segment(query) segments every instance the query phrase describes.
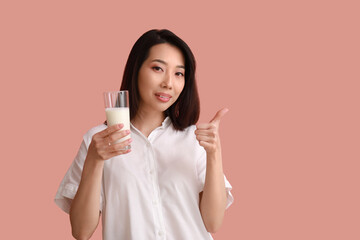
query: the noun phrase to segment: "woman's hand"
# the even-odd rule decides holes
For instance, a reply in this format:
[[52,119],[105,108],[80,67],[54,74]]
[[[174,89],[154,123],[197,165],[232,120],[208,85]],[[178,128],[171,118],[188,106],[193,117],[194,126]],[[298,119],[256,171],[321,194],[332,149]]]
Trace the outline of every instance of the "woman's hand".
[[88,157],[98,160],[106,160],[118,155],[129,153],[132,149],[125,150],[125,147],[129,145],[132,141],[131,138],[119,143],[114,143],[118,140],[130,134],[130,130],[124,130],[120,131],[124,125],[119,123],[118,125],[114,125],[109,127],[104,130],[97,133],[93,135],[88,151]]
[[221,149],[220,139],[219,134],[219,126],[221,118],[229,111],[225,108],[218,111],[212,120],[208,123],[197,124],[197,128],[195,132],[197,140],[198,140],[200,145],[204,148],[208,155],[218,153],[220,153]]
[[103,173],[104,161],[117,155],[129,153],[131,150],[122,150],[131,143],[131,138],[119,143],[114,143],[118,140],[130,134],[130,130],[120,130],[123,128],[123,124],[118,125],[114,125],[109,127],[104,130],[93,135],[91,143],[90,143],[87,155],[82,172],[80,184],[75,196],[71,204],[70,214],[70,218],[73,236],[77,239],[89,239],[95,230],[99,222],[100,217],[99,212],[100,207],[101,185]]
[[229,111],[225,108],[217,112],[213,119],[208,123],[198,124],[195,133],[200,145],[204,147],[207,156],[206,171],[204,187],[199,197],[199,205],[202,218],[208,232],[216,232],[222,224],[226,206],[226,192],[222,164],[221,147],[219,133],[219,126],[221,118]]

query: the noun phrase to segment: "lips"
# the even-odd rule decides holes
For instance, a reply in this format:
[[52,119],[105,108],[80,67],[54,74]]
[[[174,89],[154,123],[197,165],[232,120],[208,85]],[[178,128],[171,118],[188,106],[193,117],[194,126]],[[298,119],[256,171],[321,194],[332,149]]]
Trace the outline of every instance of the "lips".
[[155,95],[160,101],[164,102],[168,102],[172,96],[168,94],[160,92],[158,93],[155,94]]

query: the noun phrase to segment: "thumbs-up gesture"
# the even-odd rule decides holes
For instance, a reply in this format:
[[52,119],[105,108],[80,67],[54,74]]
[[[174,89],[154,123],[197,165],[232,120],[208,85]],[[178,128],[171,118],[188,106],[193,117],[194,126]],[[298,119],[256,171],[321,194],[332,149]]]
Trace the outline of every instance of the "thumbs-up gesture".
[[208,155],[209,154],[213,154],[221,151],[221,147],[219,135],[219,127],[221,118],[229,111],[226,107],[223,109],[219,110],[215,115],[213,119],[208,123],[197,124],[197,128],[195,132],[196,137],[199,142],[200,145],[204,148]]

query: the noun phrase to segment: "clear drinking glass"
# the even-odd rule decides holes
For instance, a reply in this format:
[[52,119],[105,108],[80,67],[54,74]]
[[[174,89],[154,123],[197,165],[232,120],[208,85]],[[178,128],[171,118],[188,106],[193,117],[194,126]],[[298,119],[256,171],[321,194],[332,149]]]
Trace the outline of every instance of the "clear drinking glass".
[[[104,97],[105,109],[107,121],[107,125],[110,126],[121,123],[125,125],[124,126],[121,130],[130,130],[130,121],[129,104],[129,100],[128,91],[123,91],[104,92]],[[130,135],[125,136],[127,137],[122,138],[116,142],[116,143],[124,141],[130,138]],[[125,149],[130,149],[131,147],[130,145],[125,147]]]

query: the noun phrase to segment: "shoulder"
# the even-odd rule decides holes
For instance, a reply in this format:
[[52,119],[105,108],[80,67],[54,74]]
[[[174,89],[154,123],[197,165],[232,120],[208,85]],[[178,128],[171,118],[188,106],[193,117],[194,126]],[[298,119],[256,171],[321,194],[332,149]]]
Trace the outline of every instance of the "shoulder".
[[187,149],[192,153],[192,155],[195,159],[199,159],[203,158],[204,155],[205,157],[205,149],[201,146],[200,146],[199,142],[196,137],[195,130],[197,129],[196,125],[192,125],[186,128],[182,131],[184,135],[183,134],[183,139],[184,139],[187,145]]
[[182,130],[176,130],[171,123],[171,131],[176,135],[183,137],[195,137],[195,134],[196,126],[194,125],[189,126]]
[[196,129],[196,125],[190,125],[190,126],[184,129],[184,131],[189,132],[194,134],[194,132]]
[[[193,149],[198,151],[202,151],[203,149],[199,144],[198,139],[197,141],[195,133],[196,127],[196,125],[192,125],[188,127],[187,127],[183,130],[177,130],[172,127],[173,136],[167,136],[170,137],[174,140],[176,145],[186,145],[187,149]],[[174,143],[174,142],[169,139],[168,140]]]
[[189,125],[191,126],[187,127],[182,131],[179,131],[184,133],[187,134],[194,134],[194,132],[196,129],[196,125]]

